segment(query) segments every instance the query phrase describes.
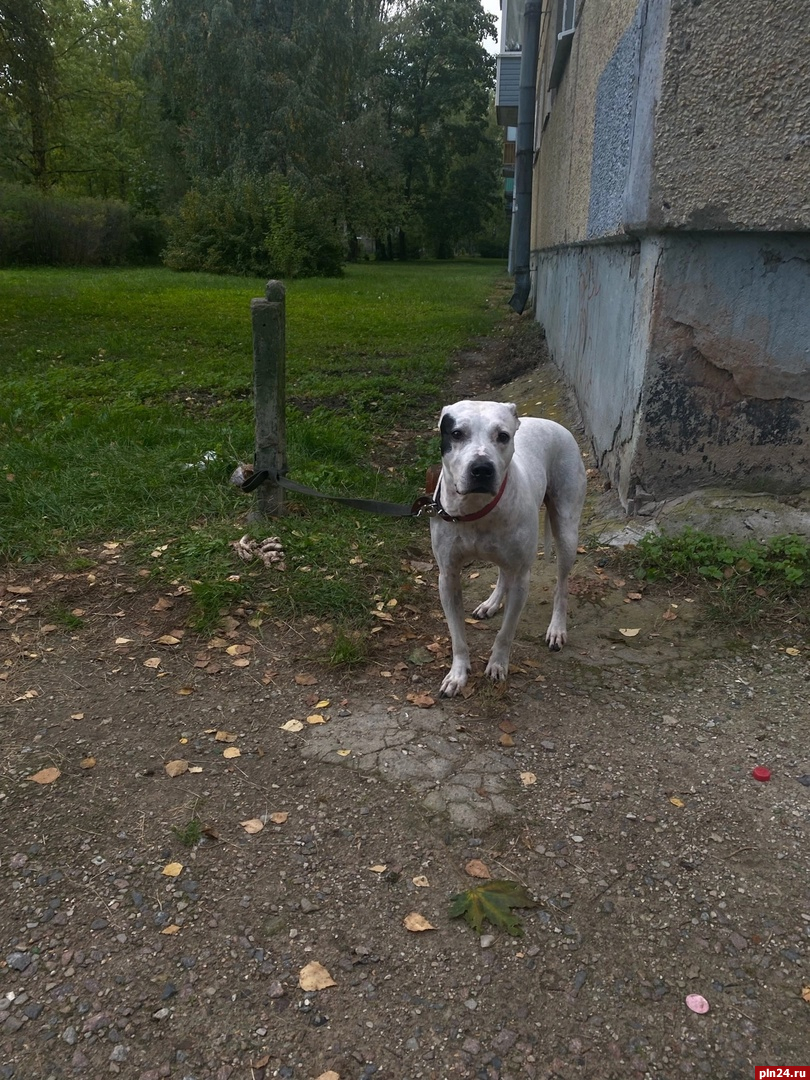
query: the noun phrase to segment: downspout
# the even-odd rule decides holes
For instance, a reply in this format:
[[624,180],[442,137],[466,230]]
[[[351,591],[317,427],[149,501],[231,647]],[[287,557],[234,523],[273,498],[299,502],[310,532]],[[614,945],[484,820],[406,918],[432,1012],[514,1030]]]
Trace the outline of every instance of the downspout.
[[518,105],[518,119],[515,168],[514,208],[512,226],[513,233],[514,291],[508,305],[519,314],[523,312],[530,293],[530,263],[533,159],[536,89],[542,0],[527,0],[524,12]]

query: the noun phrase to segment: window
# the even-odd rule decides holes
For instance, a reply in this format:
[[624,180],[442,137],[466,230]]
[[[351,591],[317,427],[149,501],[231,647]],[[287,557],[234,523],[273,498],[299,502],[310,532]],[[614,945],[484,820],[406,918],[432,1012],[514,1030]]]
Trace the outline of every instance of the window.
[[557,0],[556,27],[557,31],[552,66],[549,81],[549,90],[557,89],[560,84],[571,50],[576,21],[576,0]]

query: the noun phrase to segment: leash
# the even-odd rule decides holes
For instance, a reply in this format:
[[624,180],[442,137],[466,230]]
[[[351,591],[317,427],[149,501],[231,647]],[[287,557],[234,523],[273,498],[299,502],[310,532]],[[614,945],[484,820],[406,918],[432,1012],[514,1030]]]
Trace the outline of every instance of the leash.
[[[499,502],[506,486],[507,472],[496,497],[482,509],[472,514],[457,516],[449,515],[441,505],[437,491],[438,479],[441,469],[437,466],[430,466],[427,475],[426,492],[418,497],[410,504],[400,504],[377,500],[335,495],[323,493],[282,476],[276,476],[276,484],[283,489],[299,494],[331,501],[359,510],[392,517],[404,517],[437,516],[448,522],[460,523],[478,520],[490,512]],[[251,492],[270,479],[271,475],[267,469],[251,474],[240,486],[244,492]]]

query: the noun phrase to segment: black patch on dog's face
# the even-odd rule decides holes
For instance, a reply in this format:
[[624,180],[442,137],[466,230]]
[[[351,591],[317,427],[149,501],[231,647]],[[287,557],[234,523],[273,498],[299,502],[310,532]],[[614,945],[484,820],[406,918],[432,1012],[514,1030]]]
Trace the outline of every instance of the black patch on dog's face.
[[440,421],[441,447],[441,452],[442,456],[448,453],[454,444],[458,443],[463,436],[459,429],[455,418],[450,414],[445,414]]

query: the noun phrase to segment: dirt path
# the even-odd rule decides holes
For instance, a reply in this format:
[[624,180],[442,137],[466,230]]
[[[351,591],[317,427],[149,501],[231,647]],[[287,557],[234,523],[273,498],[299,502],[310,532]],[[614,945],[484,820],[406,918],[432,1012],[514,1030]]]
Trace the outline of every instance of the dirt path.
[[[448,649],[425,531],[423,554],[412,562],[413,590],[375,637],[375,653],[365,670],[345,674],[312,661],[318,629],[310,623],[257,625],[248,607],[231,612],[211,643],[182,632],[188,597],[144,591],[126,565],[125,552],[97,550],[95,570],[54,580],[46,567],[15,576],[3,595],[0,780],[0,1078],[98,1077],[258,1078],[535,1078],[751,1080],[754,1065],[810,1065],[810,959],[808,845],[810,669],[806,644],[772,628],[747,636],[708,624],[699,601],[623,580],[608,552],[591,551],[575,568],[569,646],[558,655],[544,648],[553,567],[539,564],[505,691],[474,682],[469,698],[435,700]],[[478,883],[465,869],[476,858],[493,876],[524,882],[540,902],[522,913],[523,938],[486,927],[484,937],[448,915],[449,896]],[[81,632],[47,628],[41,613],[55,595],[84,614]],[[325,967],[336,985],[308,992],[299,988],[299,971],[313,961]],[[479,676],[495,625],[470,626]],[[492,583],[489,568],[471,568],[471,605]],[[410,932],[402,919],[421,913],[436,929]],[[520,357],[504,352],[501,372],[520,376]],[[196,819],[205,831],[192,847],[180,838]],[[705,1016],[686,1007],[690,993],[710,1002]],[[48,767],[59,777],[41,785],[29,778]],[[191,767],[171,778],[164,765],[176,759]],[[477,390],[492,374],[492,355],[480,368]],[[771,769],[768,783],[751,777],[756,765]]]

